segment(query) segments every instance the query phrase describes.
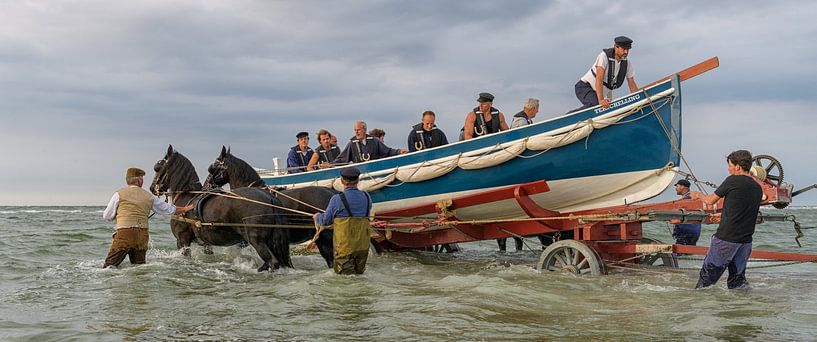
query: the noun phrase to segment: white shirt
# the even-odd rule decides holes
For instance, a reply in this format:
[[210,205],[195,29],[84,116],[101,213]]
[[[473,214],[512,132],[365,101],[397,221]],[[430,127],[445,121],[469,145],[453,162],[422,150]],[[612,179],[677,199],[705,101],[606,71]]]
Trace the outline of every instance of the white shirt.
[[[176,210],[176,206],[172,204],[160,200],[157,196],[153,196],[152,210],[157,213],[165,215],[173,214]],[[114,220],[116,217],[116,211],[118,207],[118,203],[120,199],[118,192],[115,192],[109,202],[106,208],[103,212],[103,219],[108,220]],[[137,187],[139,186],[131,185],[128,187]]]
[[[596,67],[600,67],[605,70],[603,76],[602,74],[602,79],[605,80],[607,71],[608,63],[608,59],[606,54],[602,51],[597,57],[595,62],[591,68],[580,80],[589,83],[594,91],[596,86],[596,78],[593,74]],[[626,78],[634,78],[633,66],[628,57],[627,73]],[[617,78],[620,66],[620,61],[616,60],[614,64],[614,70],[613,77],[614,81]],[[605,93],[611,90],[603,85]],[[626,85],[626,81],[622,86],[622,87]]]

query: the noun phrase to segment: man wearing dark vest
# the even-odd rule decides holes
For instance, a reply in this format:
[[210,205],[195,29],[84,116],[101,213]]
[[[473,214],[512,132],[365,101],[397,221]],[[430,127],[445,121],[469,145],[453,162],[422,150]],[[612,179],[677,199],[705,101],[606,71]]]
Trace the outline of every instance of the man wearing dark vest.
[[319,145],[315,150],[315,152],[312,156],[307,166],[307,170],[310,171],[320,168],[326,168],[331,167],[332,162],[340,153],[340,149],[335,145],[331,144],[331,133],[324,129],[322,129],[316,134],[319,141]]
[[333,268],[337,274],[364,274],[370,242],[370,224],[369,217],[372,205],[371,199],[367,193],[357,188],[360,172],[357,168],[348,167],[341,170],[341,181],[345,188],[343,192],[332,197],[324,213],[316,213],[313,217],[316,223],[322,226],[333,226],[334,263]]
[[511,128],[515,128],[524,126],[529,125],[533,123],[533,119],[539,111],[539,100],[534,98],[529,98],[523,108],[523,110],[513,116]]
[[292,147],[288,154],[287,161],[287,169],[288,173],[298,173],[307,171],[307,166],[314,152],[308,145],[309,143],[309,134],[306,132],[300,132],[296,135],[297,145]]
[[351,138],[349,142],[333,162],[335,164],[359,163],[397,155],[407,153],[407,150],[390,148],[378,139],[366,134],[366,122],[359,120],[355,122],[354,128],[355,136]]
[[128,256],[131,264],[144,264],[146,260],[146,253],[148,246],[149,235],[148,228],[148,220],[151,209],[155,212],[165,215],[176,214],[182,214],[193,209],[192,205],[178,208],[172,204],[166,203],[142,188],[144,171],[137,168],[129,168],[126,173],[126,179],[127,187],[117,190],[112,197],[103,213],[103,218],[107,220],[116,220],[115,231],[111,245],[103,267],[118,266]]
[[462,131],[461,140],[467,140],[489,134],[495,133],[509,129],[502,112],[491,106],[495,96],[489,93],[480,93],[478,99],[479,105],[467,114],[464,126]]
[[750,173],[752,161],[752,156],[750,152],[745,150],[731,152],[727,157],[729,175],[713,193],[708,195],[695,191],[690,193],[692,199],[701,200],[708,204],[713,205],[723,198],[724,200],[717,230],[711,239],[711,244],[702,266],[696,288],[704,288],[715,284],[726,270],[728,270],[727,288],[732,289],[748,286],[748,282],[745,277],[745,271],[752,248],[752,241],[759,209],[763,195],[762,188]]
[[634,74],[633,69],[627,58],[633,42],[630,38],[623,36],[619,36],[614,39],[614,44],[613,48],[605,49],[598,55],[595,62],[587,72],[575,85],[575,93],[577,97],[583,105],[582,109],[592,107],[600,104],[605,108],[609,108],[610,101],[612,98],[612,90],[620,87],[626,78],[629,88],[631,92],[636,92],[638,88],[634,80]]
[[408,136],[408,151],[413,152],[429,148],[446,145],[448,144],[447,138],[444,132],[435,125],[436,114],[431,110],[423,112],[421,123],[413,126],[411,131]]

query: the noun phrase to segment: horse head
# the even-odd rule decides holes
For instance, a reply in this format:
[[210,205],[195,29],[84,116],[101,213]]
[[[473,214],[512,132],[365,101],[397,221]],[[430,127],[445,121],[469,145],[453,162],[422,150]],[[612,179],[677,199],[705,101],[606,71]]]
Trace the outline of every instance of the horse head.
[[230,149],[225,146],[223,146],[220,154],[212,164],[208,168],[208,177],[205,186],[216,187],[220,187],[229,182],[231,188],[248,187],[262,187],[266,185],[255,170],[247,163],[241,159],[231,154]]
[[158,195],[170,191],[192,191],[201,190],[201,185],[192,163],[187,158],[177,151],[173,149],[172,145],[169,145],[166,155],[162,159],[158,160],[154,166],[155,175],[150,188],[153,194]]

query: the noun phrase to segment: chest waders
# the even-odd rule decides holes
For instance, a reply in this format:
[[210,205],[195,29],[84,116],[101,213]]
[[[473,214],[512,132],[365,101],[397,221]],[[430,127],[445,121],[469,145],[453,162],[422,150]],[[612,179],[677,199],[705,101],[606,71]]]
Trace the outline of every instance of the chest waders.
[[[365,270],[369,250],[370,240],[370,222],[368,217],[336,217],[333,221],[333,237],[334,257],[333,268],[335,273],[347,275],[352,274],[363,274]],[[345,209],[350,216],[352,214],[347,200],[344,194],[340,193],[339,195]],[[370,208],[366,208],[368,213]]]

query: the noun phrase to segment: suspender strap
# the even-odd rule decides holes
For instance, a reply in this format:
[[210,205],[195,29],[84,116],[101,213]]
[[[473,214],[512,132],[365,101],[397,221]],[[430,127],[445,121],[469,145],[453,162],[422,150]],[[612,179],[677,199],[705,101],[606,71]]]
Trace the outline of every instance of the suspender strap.
[[341,192],[339,195],[340,198],[349,216],[349,217],[353,217],[349,204],[344,194],[344,193]]
[[[345,209],[350,217],[354,217],[351,211],[349,204],[345,195],[342,191],[339,195],[339,196],[343,204]],[[367,198],[367,208],[366,213],[371,213],[371,209],[372,203],[370,195],[367,192],[363,191]]]

